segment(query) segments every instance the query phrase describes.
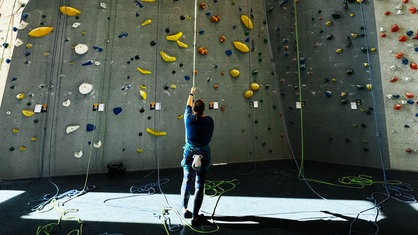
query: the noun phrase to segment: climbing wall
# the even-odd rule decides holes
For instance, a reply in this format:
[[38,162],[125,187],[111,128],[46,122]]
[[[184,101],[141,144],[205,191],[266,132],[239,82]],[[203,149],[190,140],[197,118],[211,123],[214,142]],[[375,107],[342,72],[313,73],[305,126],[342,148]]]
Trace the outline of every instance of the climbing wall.
[[386,114],[387,133],[388,133],[391,166],[396,169],[401,169],[414,171],[418,170],[417,145],[416,136],[418,132],[416,123],[418,115],[417,102],[416,96],[417,92],[416,82],[418,57],[417,38],[415,19],[417,16],[416,8],[418,6],[416,1],[375,1],[376,18],[376,22],[380,52],[381,69],[382,73],[381,79],[384,92],[384,106]]
[[[264,2],[244,0],[208,1],[197,6],[195,15],[195,4],[191,1],[31,1],[21,9],[23,13],[20,21],[14,25],[24,24],[16,30],[18,40],[14,41],[14,52],[8,64],[10,70],[5,77],[6,85],[0,110],[1,118],[0,128],[4,138],[0,145],[0,158],[4,163],[0,168],[1,178],[18,178],[78,174],[85,173],[87,169],[91,172],[106,172],[109,164],[122,164],[129,171],[179,167],[184,143],[184,127],[182,117],[187,97],[194,80],[197,89],[196,97],[205,99],[207,106],[206,113],[215,119],[215,131],[211,146],[213,163],[249,162],[290,157],[287,138],[283,123],[275,63],[270,45],[269,33]],[[60,6],[72,6],[68,8],[60,10]]]
[[[362,166],[381,167],[383,163],[389,166],[381,87],[379,64],[379,53],[376,36],[373,1],[361,2],[348,0],[346,4],[342,1],[300,1],[295,5],[290,1],[266,1],[266,10],[269,21],[270,35],[277,68],[280,91],[289,137],[296,156],[300,159]],[[296,18],[296,23],[291,22],[288,18]],[[284,25],[279,22],[290,22]],[[292,14],[295,8],[296,14]]]

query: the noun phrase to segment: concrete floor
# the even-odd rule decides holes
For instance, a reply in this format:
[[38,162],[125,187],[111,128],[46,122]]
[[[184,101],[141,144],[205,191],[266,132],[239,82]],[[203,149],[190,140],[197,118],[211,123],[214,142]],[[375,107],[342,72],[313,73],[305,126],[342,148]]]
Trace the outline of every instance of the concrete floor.
[[[0,219],[4,222],[0,228],[0,234],[35,234],[38,228],[58,221],[61,212],[66,212],[59,226],[54,227],[55,234],[67,234],[74,229],[80,229],[81,222],[83,234],[122,234],[126,235],[145,234],[197,234],[201,232],[220,234],[283,234],[299,235],[318,234],[324,235],[351,234],[394,234],[413,235],[418,233],[418,203],[407,203],[417,197],[417,192],[407,190],[418,187],[417,173],[390,170],[385,172],[391,197],[387,198],[386,191],[383,185],[383,172],[377,169],[305,162],[305,174],[308,181],[299,180],[297,167],[292,160],[282,160],[242,164],[232,164],[221,166],[215,166],[209,175],[208,180],[219,184],[218,192],[227,191],[219,197],[213,190],[206,190],[202,211],[209,219],[213,214],[213,223],[202,226],[189,227],[190,220],[180,220],[175,211],[179,206],[179,190],[182,172],[180,168],[157,171],[131,172],[123,176],[111,176],[104,174],[86,175],[53,178],[4,181],[0,183],[1,190]],[[50,203],[39,211],[32,211],[46,194],[54,195],[56,191],[55,183],[61,194],[73,189],[80,190],[86,185],[92,190],[77,197],[59,199],[54,208]],[[172,225],[186,225],[178,232],[166,232],[161,218],[170,219]],[[359,176],[368,177],[363,182],[339,184],[338,179],[345,176]],[[155,192],[130,193],[131,186],[139,187],[154,184]],[[160,218],[163,208],[169,213]],[[161,181],[160,187],[154,183]],[[405,189],[395,191],[395,187]],[[373,206],[378,203],[378,209]]]

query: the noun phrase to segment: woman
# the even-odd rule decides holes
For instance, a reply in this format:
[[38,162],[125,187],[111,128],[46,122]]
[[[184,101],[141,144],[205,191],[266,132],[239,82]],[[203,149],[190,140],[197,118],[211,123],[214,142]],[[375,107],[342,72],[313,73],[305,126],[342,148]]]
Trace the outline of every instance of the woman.
[[[206,179],[206,174],[210,166],[210,149],[209,144],[211,140],[214,128],[214,123],[212,117],[204,115],[205,105],[203,100],[199,99],[193,102],[193,98],[196,90],[196,88],[192,87],[188,97],[184,115],[185,129],[185,143],[183,157],[181,164],[183,168],[183,180],[181,188],[182,208],[182,213],[185,218],[192,218],[192,225],[200,225],[206,221],[203,215],[198,214],[203,201],[204,191],[204,186]],[[194,183],[195,187],[195,193],[193,213],[187,210],[188,203]]]

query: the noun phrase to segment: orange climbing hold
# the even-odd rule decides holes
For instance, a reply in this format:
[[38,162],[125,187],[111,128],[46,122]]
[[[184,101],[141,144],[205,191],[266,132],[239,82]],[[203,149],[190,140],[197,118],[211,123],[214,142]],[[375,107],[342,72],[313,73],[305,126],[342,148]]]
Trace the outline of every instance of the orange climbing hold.
[[210,21],[215,23],[219,22],[221,18],[219,17],[221,16],[214,15],[212,16],[211,17]]
[[219,40],[221,43],[225,42],[226,38],[226,37],[222,35],[223,36],[220,36]]
[[207,55],[208,51],[207,49],[203,47],[199,47],[198,49],[198,53],[202,55]]
[[203,10],[206,8],[206,3],[203,2],[199,4],[199,8]]

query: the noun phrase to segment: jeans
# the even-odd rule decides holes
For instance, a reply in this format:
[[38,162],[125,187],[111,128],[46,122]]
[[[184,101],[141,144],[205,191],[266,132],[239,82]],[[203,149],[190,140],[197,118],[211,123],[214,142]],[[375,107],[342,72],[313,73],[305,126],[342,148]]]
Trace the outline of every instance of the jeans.
[[[182,207],[187,209],[189,200],[194,184],[195,194],[194,204],[193,211],[193,217],[196,218],[197,217],[203,201],[204,191],[204,187],[206,179],[206,174],[209,169],[210,165],[210,150],[209,146],[199,147],[194,146],[188,144],[184,147],[183,158],[180,164],[183,168],[183,179],[181,189]],[[202,165],[200,170],[196,170],[192,168],[193,155],[202,155]]]

